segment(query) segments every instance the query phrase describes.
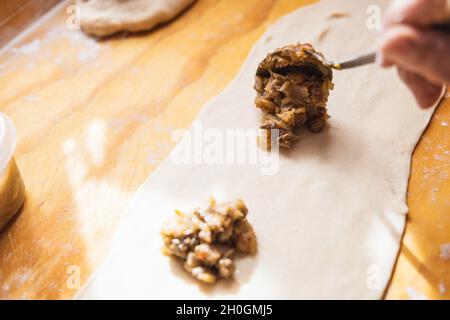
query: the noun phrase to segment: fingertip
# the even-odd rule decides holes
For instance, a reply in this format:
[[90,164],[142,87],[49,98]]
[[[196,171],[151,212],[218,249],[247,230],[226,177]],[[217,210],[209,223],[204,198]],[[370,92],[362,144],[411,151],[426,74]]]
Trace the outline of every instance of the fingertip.
[[438,86],[430,82],[421,76],[410,72],[403,69],[399,68],[398,73],[401,79],[402,79],[412,92],[418,104],[421,108],[426,109],[434,106],[442,95],[442,86]]
[[435,99],[422,99],[422,100],[416,97],[416,99],[420,108],[423,109],[428,109],[434,106],[437,100],[437,98]]
[[436,91],[427,93],[428,94],[420,94],[416,92],[413,92],[416,100],[418,104],[421,109],[428,109],[434,106],[438,101],[440,97],[440,89]]
[[420,101],[418,99],[419,103],[419,104],[422,109],[428,109],[435,106],[440,100],[442,97],[444,88],[442,87],[437,86],[433,85],[434,89],[428,93],[429,94]]

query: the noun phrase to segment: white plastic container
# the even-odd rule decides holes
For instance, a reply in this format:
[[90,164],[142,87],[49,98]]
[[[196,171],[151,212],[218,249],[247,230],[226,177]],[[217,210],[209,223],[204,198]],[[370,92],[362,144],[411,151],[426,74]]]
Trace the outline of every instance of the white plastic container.
[[10,119],[4,115],[0,113],[0,232],[4,227],[18,212],[22,207],[25,197],[25,188],[19,171],[17,167],[13,156],[16,145],[16,131],[14,126]]

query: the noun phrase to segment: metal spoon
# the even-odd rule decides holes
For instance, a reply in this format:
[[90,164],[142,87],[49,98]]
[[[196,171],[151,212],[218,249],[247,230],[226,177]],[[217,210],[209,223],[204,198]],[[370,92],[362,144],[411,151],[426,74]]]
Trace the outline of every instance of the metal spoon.
[[338,70],[348,69],[364,65],[375,62],[376,54],[377,53],[373,52],[348,60],[340,62],[334,62],[326,60],[326,59],[319,54],[313,51],[307,51],[307,53],[313,56],[323,64],[324,66]]
[[372,63],[374,63],[376,58],[376,52],[372,52],[355,58],[340,62],[323,61],[324,65],[337,70],[340,70],[353,68]]

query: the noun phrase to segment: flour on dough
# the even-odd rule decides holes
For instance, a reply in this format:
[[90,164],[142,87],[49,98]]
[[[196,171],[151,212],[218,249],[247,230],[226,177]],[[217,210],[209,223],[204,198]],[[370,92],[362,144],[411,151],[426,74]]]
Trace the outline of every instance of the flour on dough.
[[80,7],[80,17],[82,30],[90,34],[97,36],[107,36],[122,31],[137,32],[151,29],[157,25],[172,19],[188,6],[196,0],[77,0],[77,3]]
[[[381,298],[391,276],[399,248],[407,214],[406,195],[412,153],[431,117],[433,109],[423,110],[417,107],[414,97],[398,77],[395,70],[385,70],[373,65],[334,73],[335,88],[328,100],[329,128],[318,134],[307,133],[287,154],[280,153],[276,174],[262,175],[260,166],[251,163],[231,165],[185,164],[176,163],[171,156],[154,172],[137,193],[121,222],[105,263],[83,293],[82,298],[128,299],[306,299],[315,298],[332,299],[374,299]],[[310,43],[334,62],[375,49],[377,31],[367,27],[367,8],[371,5],[387,6],[390,0],[328,0],[302,8],[276,22],[255,46],[240,73],[226,89],[203,108],[197,119],[204,129],[222,133],[232,128],[250,130],[259,127],[260,112],[254,105],[254,76],[259,62],[274,49],[297,42]],[[249,218],[258,238],[258,255],[238,261],[235,281],[231,283],[221,282],[208,289],[195,282],[182,269],[172,265],[161,255],[159,229],[163,221],[172,214],[173,208],[188,208],[211,195],[222,201],[242,197],[253,214]],[[176,155],[190,141],[188,136],[171,153]],[[336,11],[347,15],[346,19],[327,19]],[[325,41],[319,42],[321,31],[329,29]]]

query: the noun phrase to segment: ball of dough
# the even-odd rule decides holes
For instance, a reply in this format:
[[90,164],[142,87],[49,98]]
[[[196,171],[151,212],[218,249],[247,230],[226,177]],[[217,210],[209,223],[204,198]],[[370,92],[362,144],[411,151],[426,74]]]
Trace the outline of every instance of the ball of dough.
[[170,20],[176,16],[196,0],[77,0],[80,10],[80,17],[81,27],[83,31],[89,34],[97,36],[107,36],[122,31],[137,32],[151,29],[159,24]]

